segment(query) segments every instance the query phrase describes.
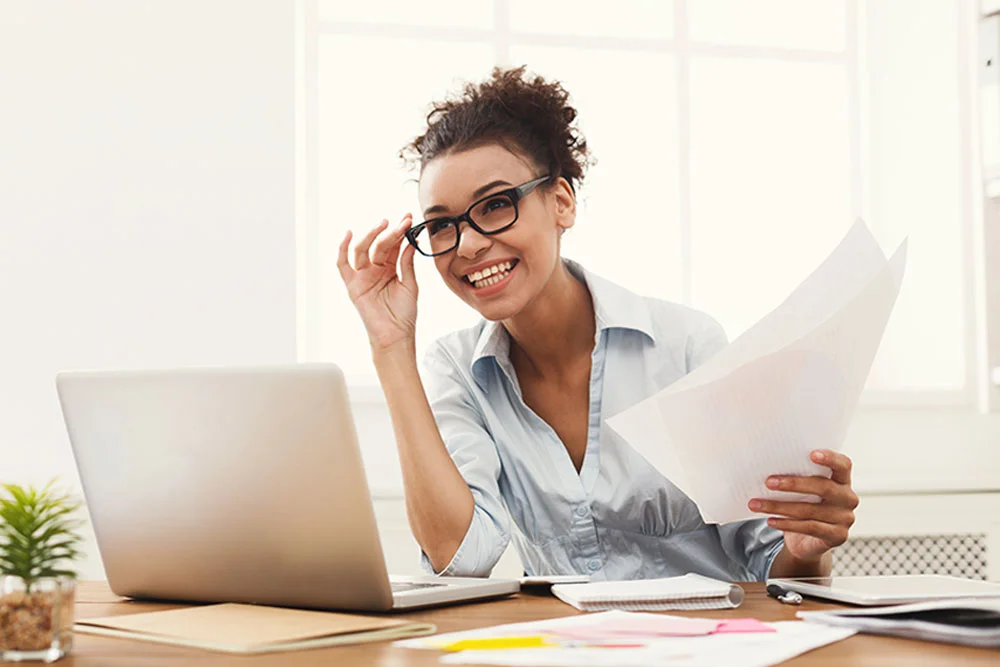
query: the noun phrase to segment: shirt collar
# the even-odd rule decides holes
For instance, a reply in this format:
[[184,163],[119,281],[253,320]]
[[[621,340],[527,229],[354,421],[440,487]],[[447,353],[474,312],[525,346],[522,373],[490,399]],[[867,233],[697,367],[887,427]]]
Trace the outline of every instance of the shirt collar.
[[565,262],[571,273],[584,280],[591,294],[595,311],[597,336],[602,330],[618,328],[637,331],[642,333],[655,343],[654,330],[650,313],[645,298],[636,294],[585,269],[579,263],[566,259]]
[[[595,338],[599,341],[602,330],[618,328],[637,331],[642,333],[655,343],[655,337],[650,314],[644,298],[585,269],[575,261],[564,259],[566,266],[573,275],[583,280],[588,288],[594,305],[596,324]],[[510,339],[505,328],[498,321],[485,321],[475,346],[470,367],[473,376],[481,387],[485,388],[488,366],[491,360],[510,375],[514,374],[509,359]]]

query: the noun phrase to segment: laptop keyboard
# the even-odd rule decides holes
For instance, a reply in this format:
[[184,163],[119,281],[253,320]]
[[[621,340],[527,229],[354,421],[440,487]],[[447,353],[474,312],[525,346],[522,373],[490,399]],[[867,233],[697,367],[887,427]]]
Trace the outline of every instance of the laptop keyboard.
[[412,582],[391,582],[391,589],[393,593],[422,589],[444,587],[446,584],[438,583]]

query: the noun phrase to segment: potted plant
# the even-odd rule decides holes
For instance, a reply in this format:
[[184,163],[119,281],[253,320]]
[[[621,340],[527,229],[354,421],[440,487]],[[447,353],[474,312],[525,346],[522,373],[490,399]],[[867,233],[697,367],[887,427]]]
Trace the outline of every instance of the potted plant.
[[81,504],[66,494],[56,491],[51,483],[42,489],[9,484],[0,487],[0,661],[39,660],[52,663],[70,652],[72,644],[73,609],[76,585],[75,572],[67,568],[79,555],[77,548],[81,540],[77,531],[82,523],[74,517]]

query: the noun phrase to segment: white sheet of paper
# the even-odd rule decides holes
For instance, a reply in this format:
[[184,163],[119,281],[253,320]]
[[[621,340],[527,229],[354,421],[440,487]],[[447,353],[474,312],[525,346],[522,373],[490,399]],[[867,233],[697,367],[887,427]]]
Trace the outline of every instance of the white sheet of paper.
[[888,262],[865,224],[857,223],[827,259],[782,304],[703,365],[651,397],[609,419],[608,424],[697,504],[706,523],[727,523],[761,516],[748,510],[747,501],[755,497],[789,500],[817,500],[813,497],[768,490],[763,482],[769,475],[830,475],[829,469],[811,462],[808,453],[814,449],[840,449],[900,288],[906,264],[905,241]]
[[857,221],[834,250],[784,301],[717,354],[696,373],[691,373],[679,379],[666,389],[677,391],[718,379],[751,360],[776,351],[800,338],[827,319],[871,283],[886,264],[886,257],[865,223]]
[[401,640],[394,642],[395,646],[407,648],[417,648],[434,649],[440,646],[466,639],[474,639],[487,637],[535,635],[566,628],[580,629],[590,626],[598,626],[608,621],[619,622],[630,617],[634,612],[615,610],[611,611],[569,616],[539,621],[529,621],[428,636],[414,639]]
[[640,648],[558,648],[460,651],[442,656],[440,661],[445,664],[465,664],[508,665],[530,667],[618,667],[622,665],[643,666],[671,665],[681,667],[715,667],[719,665],[739,665],[745,667],[763,667],[777,664],[814,649],[846,638],[855,633],[848,628],[835,628],[797,621],[784,621],[769,624],[778,631],[774,633],[753,633],[719,634],[704,636],[659,638],[647,641],[647,646]]

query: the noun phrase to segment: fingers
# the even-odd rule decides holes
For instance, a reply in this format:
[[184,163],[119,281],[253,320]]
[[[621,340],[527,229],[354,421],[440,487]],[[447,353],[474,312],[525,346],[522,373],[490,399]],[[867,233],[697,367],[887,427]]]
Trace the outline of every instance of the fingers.
[[390,265],[395,266],[398,257],[400,248],[405,239],[405,233],[410,227],[412,223],[412,215],[407,213],[403,218],[400,224],[389,233],[377,242],[374,249],[371,253],[371,263],[378,266]]
[[830,468],[833,473],[831,479],[836,482],[842,484],[850,484],[851,480],[852,462],[849,457],[841,453],[830,450],[816,450],[811,453],[811,460],[818,464],[823,465]]
[[348,230],[338,248],[337,267],[343,280],[347,282],[353,274],[353,270],[348,259],[348,249],[352,236],[352,232]]
[[825,477],[817,476],[773,476],[766,479],[766,484],[769,489],[791,492],[818,495],[824,502],[854,510],[858,505],[858,498],[850,486]]
[[408,242],[402,252],[400,264],[401,281],[405,287],[415,293],[417,292],[417,284],[414,266],[414,259],[416,252],[415,247]]
[[848,508],[824,503],[792,502],[763,499],[752,499],[747,506],[753,511],[795,519],[806,520],[813,520],[850,527],[854,524],[855,519],[854,512]]
[[395,266],[400,257],[400,253],[402,248],[402,259],[400,267],[402,282],[415,293],[417,288],[414,266],[415,248],[407,242],[404,247],[405,233],[412,225],[412,214],[406,213],[400,224],[384,237],[375,242],[378,237],[388,226],[388,221],[384,219],[359,240],[354,249],[354,267],[352,268],[348,256],[352,234],[349,230],[338,247],[337,266],[342,278],[346,283],[357,272],[372,266]]
[[776,518],[772,517],[767,520],[768,525],[784,532],[790,532],[808,535],[821,539],[831,548],[838,546],[847,540],[849,532],[848,527],[840,524],[832,524],[814,520],[803,520]]
[[[830,450],[815,450],[809,455],[812,461],[831,470],[830,477],[812,476],[774,475],[765,480],[768,489],[814,495],[821,498],[820,503],[797,502],[772,499],[754,498],[747,505],[753,511],[776,515],[767,519],[767,524],[785,533],[786,547],[794,543],[800,545],[806,544],[800,540],[788,541],[792,533],[817,539],[826,545],[825,551],[844,543],[855,520],[854,511],[860,501],[851,487],[851,474],[852,462],[848,456]],[[808,551],[815,551],[815,547],[809,547]]]
[[357,244],[354,249],[355,269],[360,270],[364,269],[370,264],[369,253],[369,249],[376,237],[389,225],[388,220],[383,219],[380,223],[366,234]]

